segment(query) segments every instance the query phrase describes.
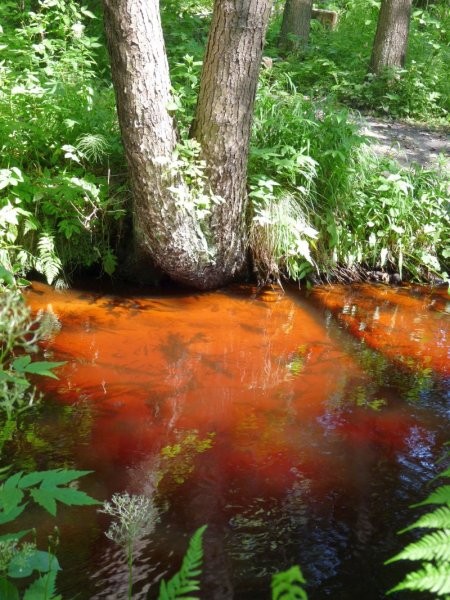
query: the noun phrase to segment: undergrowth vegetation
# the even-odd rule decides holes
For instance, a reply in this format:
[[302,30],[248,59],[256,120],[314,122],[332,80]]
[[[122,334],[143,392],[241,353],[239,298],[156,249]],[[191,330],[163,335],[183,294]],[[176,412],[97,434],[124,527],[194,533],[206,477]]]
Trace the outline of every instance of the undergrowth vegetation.
[[112,168],[123,164],[111,85],[100,78],[96,68],[94,53],[100,44],[96,38],[86,34],[86,22],[97,17],[86,8],[72,1],[44,0],[35,4],[35,10],[15,2],[3,2],[0,8],[0,41],[2,52],[0,71],[0,260],[5,268],[24,274],[32,269],[44,275],[48,282],[63,284],[74,268],[87,267],[96,262],[101,264],[105,272],[113,273],[116,262],[114,251],[117,220],[123,216],[123,194],[112,178]]
[[[265,52],[274,60],[262,67],[256,105],[249,165],[249,237],[255,273],[261,283],[288,277],[295,280],[356,279],[368,271],[384,271],[417,280],[447,279],[449,253],[448,170],[405,167],[374,155],[358,129],[356,116],[348,107],[439,124],[448,121],[450,91],[446,67],[449,62],[449,14],[442,1],[414,10],[407,64],[403,72],[375,78],[366,74],[378,11],[377,1],[335,1],[340,16],[338,28],[332,32],[313,21],[309,45],[292,55],[281,58],[277,46],[282,3],[276,3]],[[21,276],[35,270],[52,283],[64,285],[77,269],[93,268],[113,275],[127,231],[127,188],[125,163],[119,135],[100,15],[72,0],[41,0],[31,3],[4,2],[0,8],[0,41],[2,52],[0,74],[0,264]],[[180,148],[189,149],[188,135],[194,112],[211,10],[210,0],[164,0],[161,5],[173,87],[173,109],[182,136]],[[182,154],[182,176],[199,171],[197,151]],[[198,199],[193,198],[196,209],[205,209]]]

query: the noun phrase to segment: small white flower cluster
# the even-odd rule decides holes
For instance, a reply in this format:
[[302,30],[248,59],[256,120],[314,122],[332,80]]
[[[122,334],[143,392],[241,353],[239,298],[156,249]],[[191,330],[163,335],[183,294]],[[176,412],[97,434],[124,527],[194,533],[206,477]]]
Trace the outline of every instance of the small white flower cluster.
[[126,546],[142,538],[151,533],[154,529],[159,517],[157,509],[152,498],[148,498],[140,495],[131,495],[126,492],[119,494],[114,494],[110,502],[108,501],[104,502],[103,508],[98,511],[110,515],[114,520],[105,534],[110,539],[119,545]]
[[76,38],[81,38],[83,35],[85,27],[81,22],[75,22],[71,27],[72,33],[75,39]]

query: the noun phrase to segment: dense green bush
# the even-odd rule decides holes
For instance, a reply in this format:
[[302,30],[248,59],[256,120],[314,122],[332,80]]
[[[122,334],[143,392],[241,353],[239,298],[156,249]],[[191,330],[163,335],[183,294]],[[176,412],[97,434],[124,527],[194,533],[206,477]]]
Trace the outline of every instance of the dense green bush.
[[44,274],[49,282],[64,281],[73,268],[99,263],[106,272],[113,272],[115,264],[113,233],[117,233],[114,221],[123,214],[122,202],[117,195],[117,185],[111,183],[111,169],[119,165],[122,170],[123,160],[114,108],[114,98],[111,85],[105,83],[97,76],[94,54],[100,43],[86,33],[85,21],[97,18],[88,9],[73,1],[43,0],[36,4],[36,12],[29,10],[22,12],[16,2],[4,2],[0,8],[2,60],[0,67],[0,240],[0,261],[8,268],[24,273],[32,269]]
[[[317,103],[299,93],[290,75],[284,71],[277,73],[275,68],[263,74],[257,99],[249,167],[254,220],[260,224],[262,215],[266,215],[266,228],[272,224],[272,234],[264,247],[266,256],[276,231],[289,229],[272,254],[274,261],[263,257],[260,235],[255,250],[255,261],[264,263],[259,270],[264,274],[278,278],[281,270],[296,280],[316,269],[324,275],[339,276],[340,271],[360,268],[395,271],[406,277],[425,280],[435,275],[446,278],[445,266],[450,256],[448,197],[448,175],[445,170],[430,170],[418,167],[404,168],[393,161],[375,156],[370,150],[348,111],[326,102]],[[276,211],[269,207],[277,202],[284,210]]]

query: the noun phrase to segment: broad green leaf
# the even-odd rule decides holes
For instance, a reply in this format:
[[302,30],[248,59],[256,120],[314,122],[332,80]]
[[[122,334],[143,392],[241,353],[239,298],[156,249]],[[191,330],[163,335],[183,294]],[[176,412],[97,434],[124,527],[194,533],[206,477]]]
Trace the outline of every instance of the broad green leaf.
[[6,269],[0,264],[0,281],[2,281],[8,286],[13,286],[14,284],[14,277],[12,273]]
[[92,471],[80,470],[56,469],[55,470],[43,471],[41,472],[42,476],[41,482],[42,480],[41,488],[52,488],[61,485],[69,483],[86,475],[92,473]]
[[0,596],[1,600],[19,600],[19,593],[16,587],[10,582],[5,578],[0,578]]
[[12,363],[12,367],[15,371],[23,373],[28,365],[29,365],[31,361],[31,357],[27,354],[26,354],[15,359]]
[[8,574],[10,577],[17,578],[27,577],[35,571],[42,573],[47,573],[50,571],[56,571],[61,570],[58,560],[53,554],[43,551],[35,550],[26,554],[24,552],[20,552],[12,558],[9,565]]
[[56,502],[52,491],[40,488],[38,489],[35,488],[30,490],[30,493],[34,500],[53,516],[56,516]]
[[0,508],[3,512],[7,513],[12,509],[18,506],[22,500],[24,495],[22,491],[16,487],[10,488],[3,486],[0,490]]
[[17,506],[10,510],[6,512],[7,511],[0,511],[0,525],[13,521],[22,513],[27,505],[27,503],[24,504],[19,506]]
[[8,541],[15,540],[19,541],[21,539],[33,530],[31,529],[27,529],[29,530],[24,530],[13,533],[11,533],[5,534],[0,536],[0,543]]
[[24,368],[24,372],[38,375],[43,376],[52,377],[50,378],[58,379],[57,375],[51,370],[65,364],[65,361],[61,362],[37,361],[30,363]]
[[23,476],[19,482],[18,486],[23,489],[37,484],[41,482],[44,478],[47,471],[43,471],[35,472],[37,471],[29,473]]
[[19,487],[18,484],[23,473],[24,472],[20,471],[11,476],[5,481],[3,485],[3,489],[9,489]]
[[57,571],[53,570],[45,575],[41,576],[32,583],[27,589],[23,597],[23,600],[57,600],[63,598],[59,595],[54,597]]
[[54,498],[67,505],[97,505],[101,503],[82,491],[70,488],[54,488],[53,492]]

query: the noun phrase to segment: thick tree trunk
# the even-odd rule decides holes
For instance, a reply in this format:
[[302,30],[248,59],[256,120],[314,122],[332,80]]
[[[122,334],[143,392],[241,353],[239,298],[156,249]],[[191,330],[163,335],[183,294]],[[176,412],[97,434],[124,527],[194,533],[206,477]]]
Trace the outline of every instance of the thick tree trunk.
[[290,51],[305,45],[308,41],[312,14],[312,0],[286,0],[281,27],[279,42],[280,50]]
[[120,126],[132,183],[134,224],[139,256],[145,251],[161,269],[175,280],[202,289],[218,287],[232,280],[244,267],[246,254],[245,222],[247,158],[252,112],[265,33],[270,11],[271,0],[216,0],[202,77],[194,134],[201,145],[203,157],[206,161],[212,202],[210,215],[200,219],[193,208],[189,191],[181,175],[175,172],[171,165],[177,138],[173,120],[167,108],[170,98],[170,81],[161,25],[158,0],[104,0],[104,17]]
[[412,0],[382,0],[370,65],[370,69],[373,73],[377,74],[381,73],[383,69],[390,68],[403,67],[405,63],[410,21]]
[[211,189],[214,195],[220,198],[212,213],[209,226],[211,236],[210,247],[215,257],[215,273],[212,268],[207,276],[213,286],[232,279],[243,267],[246,255],[246,229],[245,218],[247,198],[246,188],[248,151],[254,102],[266,30],[270,14],[272,0],[216,0],[214,8],[202,75],[196,115],[191,133],[200,143],[203,157],[206,161]]
[[176,131],[172,117],[167,109],[170,98],[170,79],[161,25],[158,0],[104,0],[104,16],[119,120],[128,166],[133,195],[133,216],[136,250],[140,258],[150,256],[163,271],[175,279],[187,284],[198,285],[197,280],[204,264],[208,263],[209,257],[206,242],[194,215],[182,206],[168,188],[183,185],[168,169],[177,142]]

